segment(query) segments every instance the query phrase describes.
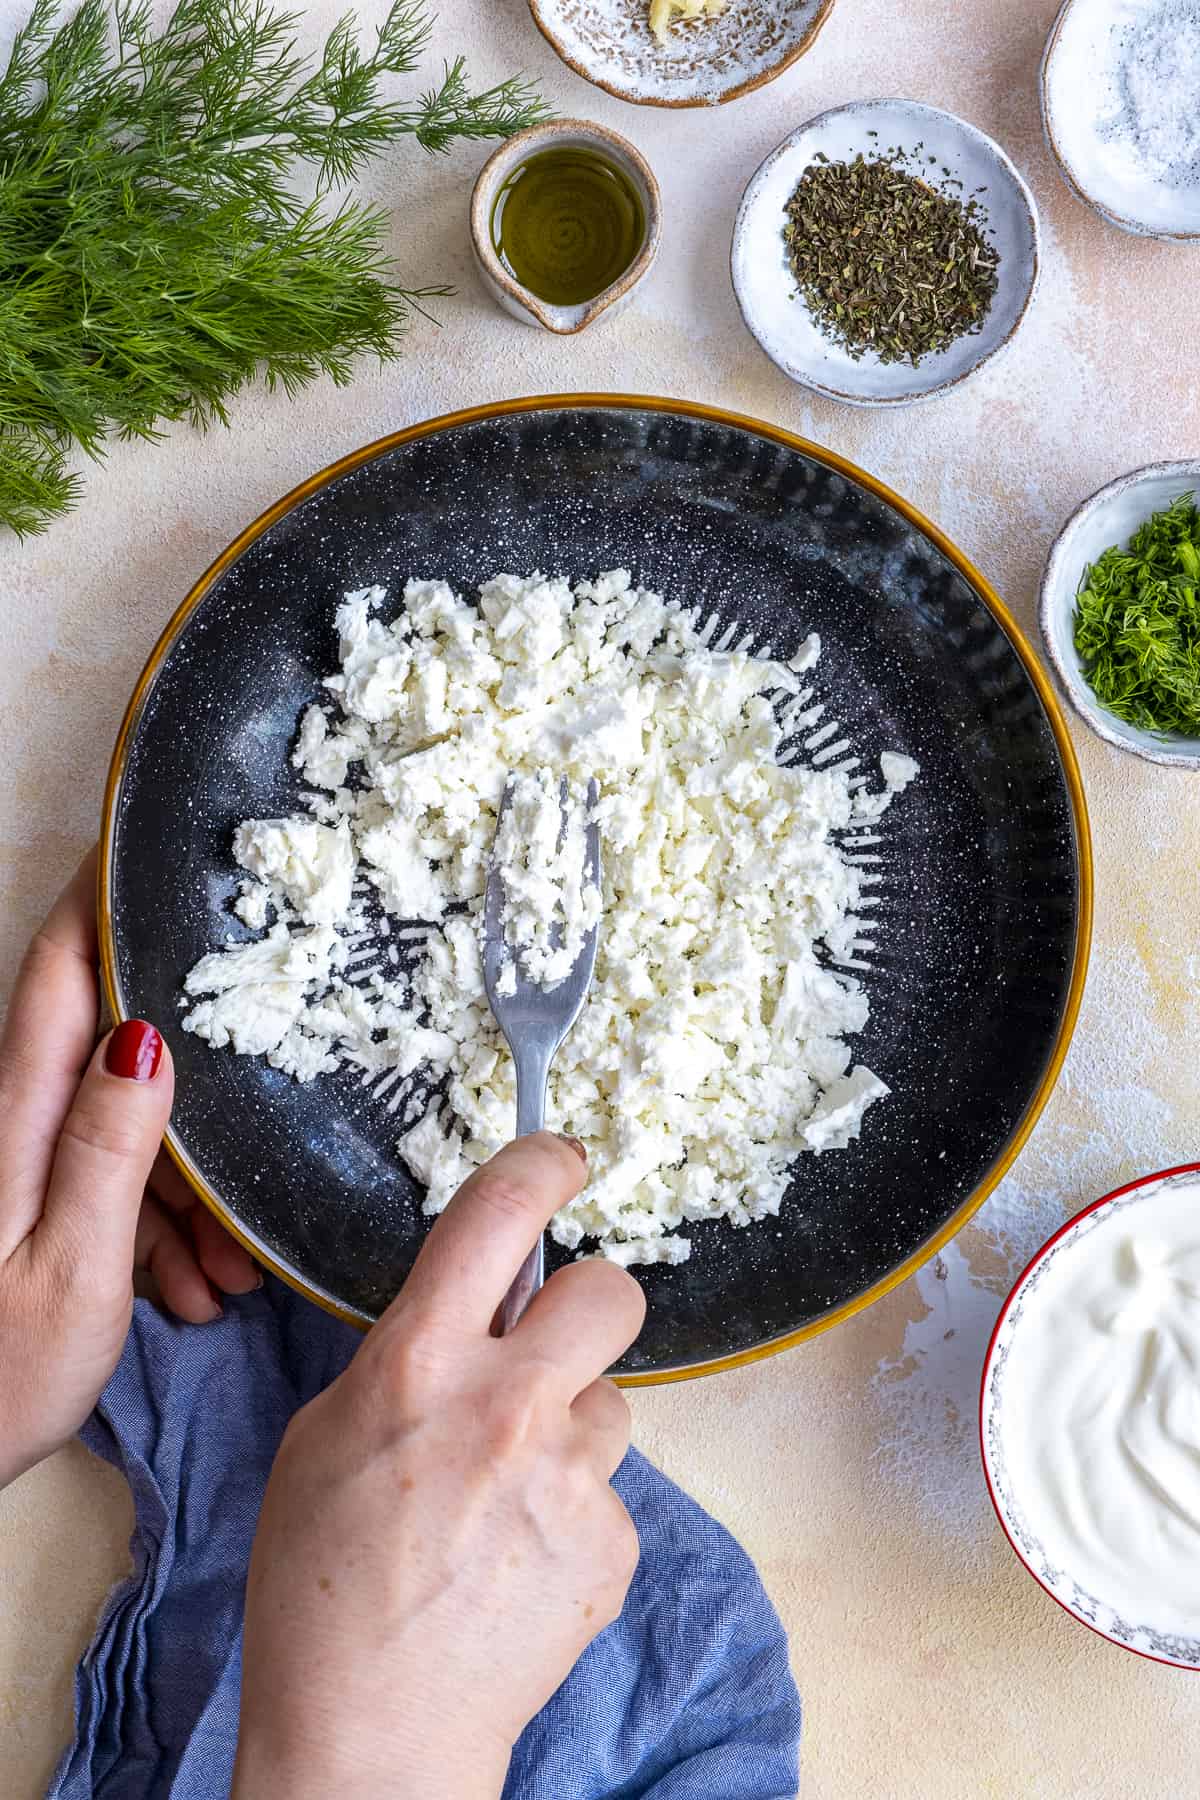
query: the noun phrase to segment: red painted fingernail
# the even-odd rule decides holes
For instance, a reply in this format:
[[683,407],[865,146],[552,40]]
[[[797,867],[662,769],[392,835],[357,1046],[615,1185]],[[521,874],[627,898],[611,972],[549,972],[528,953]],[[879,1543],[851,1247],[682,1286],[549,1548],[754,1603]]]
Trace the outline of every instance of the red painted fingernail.
[[153,1080],[161,1062],[163,1043],[160,1033],[153,1025],[141,1020],[128,1020],[119,1025],[112,1034],[105,1055],[105,1068],[116,1076],[142,1082]]
[[585,1146],[578,1138],[562,1133],[557,1133],[561,1140],[573,1149],[586,1165],[588,1159]]

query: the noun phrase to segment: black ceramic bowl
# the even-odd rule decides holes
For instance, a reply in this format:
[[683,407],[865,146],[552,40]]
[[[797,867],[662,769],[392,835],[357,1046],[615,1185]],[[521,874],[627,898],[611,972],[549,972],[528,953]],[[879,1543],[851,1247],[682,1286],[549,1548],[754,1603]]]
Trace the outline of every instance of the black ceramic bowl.
[[674,402],[588,397],[518,401],[420,425],[358,452],[304,484],[241,534],[188,595],[150,659],[121,728],[107,795],[101,881],[103,967],[113,1011],[162,1022],[179,1071],[170,1149],[201,1196],[265,1262],[322,1303],[366,1323],[400,1284],[426,1229],[418,1190],[394,1152],[395,1122],[348,1073],[300,1087],[262,1062],[216,1051],[178,1028],[181,978],[201,954],[240,928],[223,909],[237,882],[229,841],[238,820],[292,811],[300,791],[287,757],[300,713],[336,660],[331,611],[344,589],[379,581],[396,594],[410,573],[444,577],[467,593],[497,569],[585,575],[624,565],[642,582],[709,608],[786,656],[815,628],[826,645],[816,683],[842,738],[870,765],[885,748],[915,755],[923,772],[879,833],[880,927],[866,961],[872,1019],[853,1050],[893,1088],[848,1150],[800,1159],[780,1219],[739,1231],[720,1221],[693,1226],[691,1261],[641,1272],[650,1303],[644,1333],[619,1370],[636,1380],[699,1373],[783,1347],[850,1314],[901,1280],[966,1221],[1014,1158],[1048,1096],[1064,1056],[1084,982],[1090,917],[1090,848],[1079,776],[1059,709],[1033,655],[996,596],[949,542],[895,495],[833,454],[765,425]]

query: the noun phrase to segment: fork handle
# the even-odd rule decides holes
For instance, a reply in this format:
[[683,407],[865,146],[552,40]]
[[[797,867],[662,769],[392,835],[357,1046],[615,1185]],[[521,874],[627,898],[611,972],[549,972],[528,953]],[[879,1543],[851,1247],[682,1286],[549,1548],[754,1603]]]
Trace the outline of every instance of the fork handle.
[[[516,1119],[516,1136],[521,1137],[543,1129],[550,1056],[534,1053],[521,1053],[514,1057],[517,1094]],[[500,1317],[501,1336],[513,1329],[534,1296],[544,1284],[544,1233],[522,1264],[502,1303]]]

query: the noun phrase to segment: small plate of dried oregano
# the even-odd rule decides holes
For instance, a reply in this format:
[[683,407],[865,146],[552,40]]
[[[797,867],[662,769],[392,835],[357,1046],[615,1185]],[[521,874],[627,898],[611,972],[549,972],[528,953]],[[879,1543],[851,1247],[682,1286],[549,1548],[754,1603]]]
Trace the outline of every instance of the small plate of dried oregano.
[[744,192],[733,234],[730,272],[745,323],[765,351],[790,378],[836,400],[863,405],[897,404],[926,398],[965,379],[1011,340],[1033,299],[1039,273],[1039,225],[1033,196],[1011,161],[991,138],[954,115],[914,101],[884,100],[851,103],[816,116],[787,138],[760,166]]

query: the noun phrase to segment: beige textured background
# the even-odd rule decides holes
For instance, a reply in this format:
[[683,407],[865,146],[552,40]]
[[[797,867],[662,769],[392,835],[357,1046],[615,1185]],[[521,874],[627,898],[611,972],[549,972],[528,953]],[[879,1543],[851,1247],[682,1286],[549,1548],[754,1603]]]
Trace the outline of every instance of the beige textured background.
[[[1035,85],[1038,56],[1058,0],[840,0],[812,53],[774,85],[718,113],[663,114],[610,101],[565,70],[532,28],[523,0],[443,0],[435,50],[468,50],[476,79],[526,68],[563,113],[597,117],[630,135],[648,155],[664,187],[667,241],[631,312],[577,340],[556,341],[495,313],[475,285],[465,235],[466,198],[482,149],[434,161],[411,149],[376,168],[372,188],[395,206],[397,259],[411,282],[455,282],[437,329],[418,320],[404,362],[339,392],[322,385],[291,406],[256,393],[235,407],[235,429],[200,440],[182,429],[162,449],[117,448],[76,514],[40,542],[0,544],[6,781],[0,796],[2,979],[66,872],[94,836],[105,764],[125,700],[152,642],[186,588],[241,525],[313,469],[379,434],[441,410],[515,394],[590,388],[682,395],[774,419],[854,457],[912,499],[955,537],[1031,626],[1038,569],[1061,518],[1098,484],[1143,461],[1197,453],[1200,411],[1195,372],[1198,252],[1125,239],[1076,203],[1056,176],[1041,142]],[[1197,1152],[1195,871],[1200,842],[1194,780],[1124,758],[1077,729],[1096,840],[1099,915],[1090,987],[1068,1068],[1029,1148],[977,1225],[889,1300],[809,1346],[739,1373],[633,1396],[638,1443],[738,1533],[756,1559],[789,1628],[806,1709],[803,1792],[811,1800],[875,1793],[889,1800],[1126,1800],[1200,1793],[1194,1758],[1200,1683],[1109,1648],[1064,1617],[1022,1573],[994,1526],[976,1462],[974,1392],[987,1333],[1013,1269],[1066,1212],[1131,1175]],[[810,113],[845,99],[884,93],[923,98],[958,111],[999,138],[1031,181],[1043,214],[1046,276],[1036,308],[1006,360],[946,399],[888,416],[813,402],[776,372],[742,329],[727,283],[728,233],[740,189],[767,150]],[[122,1567],[129,1512],[120,1482],[73,1446],[0,1499],[0,1790],[8,1800],[40,1794],[68,1725],[69,1672],[108,1584]],[[313,27],[331,24],[342,0],[312,0]],[[0,0],[9,30],[26,5]]]

